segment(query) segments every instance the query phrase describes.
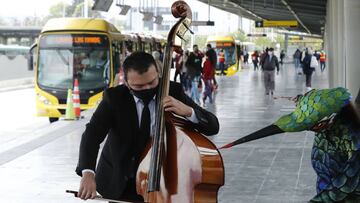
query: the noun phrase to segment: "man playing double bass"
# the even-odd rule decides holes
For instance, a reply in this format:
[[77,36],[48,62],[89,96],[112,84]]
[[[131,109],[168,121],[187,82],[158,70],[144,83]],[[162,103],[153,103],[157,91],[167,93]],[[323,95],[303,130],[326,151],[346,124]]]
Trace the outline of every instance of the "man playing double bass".
[[[112,88],[106,89],[103,95],[103,99],[95,111],[82,136],[79,153],[79,160],[77,165],[76,172],[79,176],[82,176],[79,190],[78,197],[85,200],[94,198],[97,190],[104,198],[120,200],[143,201],[143,198],[136,193],[136,184],[135,179],[139,158],[145,147],[154,129],[155,123],[155,100],[159,82],[159,71],[156,66],[156,63],[151,55],[144,52],[135,52],[125,59],[123,66],[125,79],[125,84]],[[189,97],[185,95],[180,84],[173,82],[170,85],[169,95],[162,102],[165,110],[183,117],[190,121],[195,129],[208,136],[217,134],[219,130],[219,125],[217,117],[211,113],[203,109],[193,102]],[[103,142],[107,135],[107,138],[100,156],[99,161],[96,168],[96,162],[100,144]]]

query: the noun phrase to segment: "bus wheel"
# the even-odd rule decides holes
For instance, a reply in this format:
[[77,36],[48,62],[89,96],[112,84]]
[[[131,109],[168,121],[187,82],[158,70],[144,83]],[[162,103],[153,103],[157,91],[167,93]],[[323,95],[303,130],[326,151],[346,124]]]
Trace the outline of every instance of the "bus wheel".
[[57,117],[49,117],[49,122],[52,123],[57,121],[60,119]]

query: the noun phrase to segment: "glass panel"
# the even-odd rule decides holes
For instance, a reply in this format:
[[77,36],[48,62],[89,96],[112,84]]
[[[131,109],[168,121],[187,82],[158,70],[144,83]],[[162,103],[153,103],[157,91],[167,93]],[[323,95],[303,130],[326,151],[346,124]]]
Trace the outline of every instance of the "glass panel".
[[215,50],[217,54],[218,57],[219,55],[219,53],[221,49],[224,51],[225,61],[225,65],[229,66],[235,64],[236,62],[235,46],[231,46],[233,47],[228,47],[216,48]]
[[[73,79],[77,77],[79,81],[79,90],[89,90],[93,89],[104,88],[109,84],[110,76],[110,62],[109,51],[101,42],[98,46],[94,44],[91,46],[85,42],[94,43],[103,38],[98,36],[85,38],[78,38],[75,45],[75,38],[72,42],[74,46],[70,46],[67,34],[65,38],[63,35],[56,35],[57,37],[57,38],[49,35],[41,40],[47,43],[39,43],[46,46],[45,48],[40,46],[39,64],[38,73],[38,84],[42,86],[59,89],[67,89],[73,87]],[[61,42],[63,40],[65,44],[56,44]],[[51,36],[51,40],[45,39]],[[60,41],[53,40],[55,39],[61,39]],[[59,45],[61,47],[55,47],[55,45]],[[55,44],[48,43],[53,41]],[[81,39],[84,40],[83,44]],[[82,43],[83,46],[79,45]]]

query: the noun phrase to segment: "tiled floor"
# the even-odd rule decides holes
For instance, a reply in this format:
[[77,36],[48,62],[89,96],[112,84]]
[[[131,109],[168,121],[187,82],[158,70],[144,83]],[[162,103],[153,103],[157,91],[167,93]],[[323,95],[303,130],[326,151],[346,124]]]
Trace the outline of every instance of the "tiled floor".
[[[219,202],[223,203],[238,202],[267,202],[271,203],[306,202],[315,194],[315,176],[310,163],[310,157],[313,135],[309,132],[276,135],[221,151],[224,160],[226,172],[226,183],[219,191]],[[33,140],[9,150],[0,152],[0,202],[32,202],[36,203],[51,202],[83,202],[65,193],[66,188],[77,190],[80,178],[74,173],[77,160],[78,148],[81,134],[84,129],[86,119],[71,124],[61,121],[54,125],[42,127],[44,133]],[[280,116],[290,112],[294,107],[291,102],[279,99],[275,100],[264,94],[261,72],[255,72],[251,69],[246,69],[232,77],[218,77],[219,88],[216,94],[215,104],[206,104],[207,108],[218,116],[221,129],[219,134],[211,138],[215,144],[219,146],[238,138],[272,123]],[[304,76],[295,75],[294,68],[291,64],[286,64],[276,78],[276,87],[275,96],[294,96],[304,91]],[[314,88],[322,88],[327,87],[327,74],[316,73],[313,80]]]

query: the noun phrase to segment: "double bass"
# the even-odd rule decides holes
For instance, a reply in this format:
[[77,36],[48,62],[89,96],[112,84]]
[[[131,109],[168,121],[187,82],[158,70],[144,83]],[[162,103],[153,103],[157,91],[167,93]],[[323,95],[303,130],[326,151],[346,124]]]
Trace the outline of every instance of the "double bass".
[[224,169],[222,157],[214,144],[203,135],[195,130],[192,126],[191,123],[183,118],[169,112],[165,112],[161,101],[169,94],[170,78],[170,72],[172,55],[175,45],[175,37],[182,39],[185,34],[189,29],[191,22],[191,8],[183,1],[175,1],[172,6],[172,13],[175,18],[180,18],[177,22],[171,29],[168,35],[167,42],[164,53],[163,68],[160,72],[160,78],[159,89],[156,99],[156,111],[155,132],[148,144],[140,160],[136,176],[136,188],[138,194],[143,196],[145,202],[158,203],[216,203],[219,188],[224,184]]

